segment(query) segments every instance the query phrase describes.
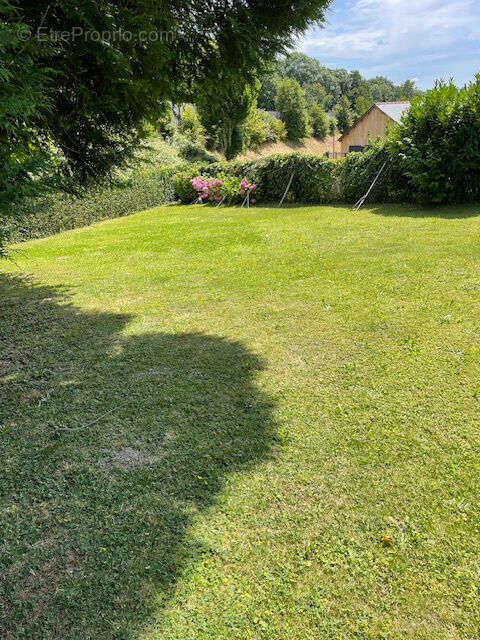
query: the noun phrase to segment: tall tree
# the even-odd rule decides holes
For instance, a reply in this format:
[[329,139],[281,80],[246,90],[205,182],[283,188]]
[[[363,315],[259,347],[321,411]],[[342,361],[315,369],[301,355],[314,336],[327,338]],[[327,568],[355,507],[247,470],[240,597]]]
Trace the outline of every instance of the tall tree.
[[261,76],[260,81],[261,85],[257,101],[258,108],[268,111],[272,111],[275,110],[275,101],[277,89],[277,84],[280,79],[279,75],[273,71],[268,72],[270,73],[266,73]]
[[313,104],[309,112],[311,127],[312,125],[313,135],[317,137],[323,141],[327,136],[329,132],[329,122],[328,118],[322,108],[317,104]]
[[360,94],[355,100],[354,111],[354,117],[357,119],[364,115],[370,108],[373,104],[371,100],[367,98]]
[[313,82],[315,83],[308,84],[304,87],[306,96],[307,104],[310,107],[316,104],[322,108],[323,108],[327,99],[327,94],[326,90],[323,85],[319,82]]
[[228,160],[242,150],[243,133],[241,126],[244,122],[255,105],[260,85],[259,81],[254,78],[250,81],[240,82],[238,77],[234,74],[229,75],[225,73],[218,78],[218,84],[213,77],[211,82],[206,82],[197,89],[197,105],[201,122],[207,133],[207,142],[210,148],[215,148],[222,152]]
[[420,93],[416,86],[414,81],[409,79],[399,86],[397,90],[397,100],[410,100],[414,97],[420,94]]
[[352,116],[349,99],[344,95],[337,106],[336,113],[337,124],[339,131],[343,134],[351,127],[352,121]]
[[287,133],[287,137],[292,140],[298,140],[307,136],[309,132],[308,113],[307,115],[305,93],[297,80],[290,78],[284,78],[278,84],[277,89],[276,106],[286,127]]

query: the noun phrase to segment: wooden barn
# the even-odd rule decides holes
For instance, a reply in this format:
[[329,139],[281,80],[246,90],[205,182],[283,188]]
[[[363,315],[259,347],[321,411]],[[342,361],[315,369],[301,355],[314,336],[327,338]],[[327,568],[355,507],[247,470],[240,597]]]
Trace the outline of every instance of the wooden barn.
[[369,141],[379,137],[383,137],[388,127],[399,122],[402,116],[410,107],[410,102],[406,101],[400,102],[380,102],[374,103],[370,109],[352,125],[352,127],[338,139],[341,143],[341,152],[344,154],[355,151],[362,151]]

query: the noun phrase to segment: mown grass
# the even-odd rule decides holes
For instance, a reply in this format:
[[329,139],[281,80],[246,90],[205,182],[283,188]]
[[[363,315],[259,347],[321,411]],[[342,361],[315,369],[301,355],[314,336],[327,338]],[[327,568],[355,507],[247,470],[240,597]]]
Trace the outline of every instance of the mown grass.
[[1,459],[0,638],[33,640],[354,639],[471,639],[479,636],[480,369],[479,348],[480,315],[479,207],[426,210],[385,206],[353,214],[339,207],[258,208],[253,210],[176,207],[153,210],[16,246],[14,262],[2,261],[0,333],[2,352],[0,379]]

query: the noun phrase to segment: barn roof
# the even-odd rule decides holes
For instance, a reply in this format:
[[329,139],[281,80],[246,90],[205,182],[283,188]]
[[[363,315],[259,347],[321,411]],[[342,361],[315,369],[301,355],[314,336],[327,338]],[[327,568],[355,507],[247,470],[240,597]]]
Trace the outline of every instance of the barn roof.
[[399,122],[404,113],[409,110],[410,106],[410,102],[406,101],[400,102],[380,102],[374,103],[379,109],[396,122]]
[[374,109],[377,108],[395,122],[399,122],[404,113],[408,111],[411,103],[407,101],[398,101],[394,102],[376,102],[359,118],[352,125],[339,139],[341,141]]

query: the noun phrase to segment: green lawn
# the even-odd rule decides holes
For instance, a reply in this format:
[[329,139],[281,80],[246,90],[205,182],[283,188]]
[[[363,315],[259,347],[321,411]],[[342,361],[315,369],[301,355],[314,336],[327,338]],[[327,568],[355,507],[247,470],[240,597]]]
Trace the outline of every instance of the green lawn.
[[239,208],[170,207],[144,212],[17,246],[13,261],[1,261],[0,360],[0,639],[5,640],[288,640],[473,639],[479,637],[480,533],[480,207],[433,210],[383,206],[352,213],[341,207]]

